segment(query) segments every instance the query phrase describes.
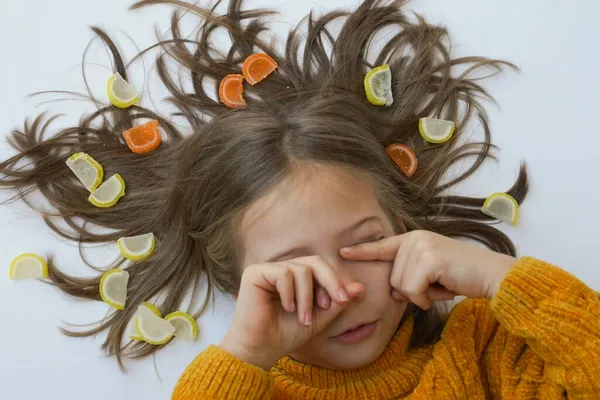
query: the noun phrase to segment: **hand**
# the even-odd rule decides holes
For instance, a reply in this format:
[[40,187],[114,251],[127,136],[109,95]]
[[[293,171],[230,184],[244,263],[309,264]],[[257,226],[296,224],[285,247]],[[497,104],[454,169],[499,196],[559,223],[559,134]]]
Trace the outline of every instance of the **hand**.
[[268,370],[281,358],[287,355],[316,335],[341,312],[351,300],[362,295],[365,288],[360,282],[342,282],[335,270],[319,256],[299,258],[284,262],[266,263],[248,266],[243,273],[234,316],[231,326],[220,347],[241,360]]
[[377,260],[384,261],[393,261],[393,268],[390,279],[393,297],[400,300],[409,300],[423,309],[430,309],[433,301],[453,299],[457,294],[473,298],[493,298],[506,274],[516,261],[513,257],[497,253],[487,249],[472,245],[428,231],[413,231],[408,233],[341,249],[340,253],[346,260],[365,261]]

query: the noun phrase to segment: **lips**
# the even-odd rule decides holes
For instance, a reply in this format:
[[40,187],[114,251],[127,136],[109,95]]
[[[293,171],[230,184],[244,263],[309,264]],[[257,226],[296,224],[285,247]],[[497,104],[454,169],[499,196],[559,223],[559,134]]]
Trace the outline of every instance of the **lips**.
[[363,341],[372,336],[376,329],[377,323],[379,321],[374,321],[372,322],[362,323],[351,328],[331,338],[343,344],[354,344],[359,343]]

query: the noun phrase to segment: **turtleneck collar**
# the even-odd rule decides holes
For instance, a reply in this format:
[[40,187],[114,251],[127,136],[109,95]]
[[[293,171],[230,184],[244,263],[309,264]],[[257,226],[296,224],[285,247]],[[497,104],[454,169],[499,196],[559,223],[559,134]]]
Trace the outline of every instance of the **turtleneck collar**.
[[391,399],[412,391],[417,384],[422,371],[427,361],[431,356],[431,347],[412,350],[408,348],[413,330],[413,318],[408,318],[402,325],[392,340],[381,355],[372,363],[360,369],[348,371],[333,370],[301,363],[287,357],[280,360],[271,371],[274,375],[278,387],[287,392],[299,391],[310,397],[324,391],[337,391],[344,390],[345,393],[361,396],[381,396],[382,388]]

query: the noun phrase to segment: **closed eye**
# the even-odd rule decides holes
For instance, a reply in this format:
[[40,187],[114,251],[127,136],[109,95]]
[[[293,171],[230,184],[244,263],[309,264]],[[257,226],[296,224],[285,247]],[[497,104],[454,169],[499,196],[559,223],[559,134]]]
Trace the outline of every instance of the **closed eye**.
[[374,242],[382,239],[386,237],[385,236],[381,234],[377,234],[365,238],[353,244],[354,245],[362,244],[365,243]]

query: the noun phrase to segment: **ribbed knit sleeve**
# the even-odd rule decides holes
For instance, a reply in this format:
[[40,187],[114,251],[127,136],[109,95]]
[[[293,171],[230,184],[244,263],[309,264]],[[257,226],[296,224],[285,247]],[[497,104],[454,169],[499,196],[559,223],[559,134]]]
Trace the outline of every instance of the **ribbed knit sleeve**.
[[600,301],[597,293],[569,273],[552,265],[536,259],[525,257],[519,261],[504,279],[498,292],[490,304],[494,316],[508,333],[524,339],[529,347],[544,360],[543,375],[559,387],[563,388],[570,399],[600,399]]
[[172,396],[173,400],[221,399],[226,400],[256,400],[271,399],[274,388],[273,379],[268,372],[260,368],[243,362],[216,346],[210,346],[196,357],[194,361],[187,367],[176,386]]
[[316,398],[324,400],[402,398],[409,400],[502,398],[507,399],[600,399],[600,303],[598,294],[572,275],[548,263],[527,257],[519,260],[503,280],[497,293],[491,301],[484,299],[468,299],[455,306],[436,345],[410,348],[409,343],[413,330],[412,319],[403,324],[385,351],[375,362],[358,370],[348,371],[335,371],[299,363],[289,358],[281,359],[270,373],[245,363],[216,347],[210,347],[198,356],[186,370],[175,389],[172,399],[230,399],[251,400]]

